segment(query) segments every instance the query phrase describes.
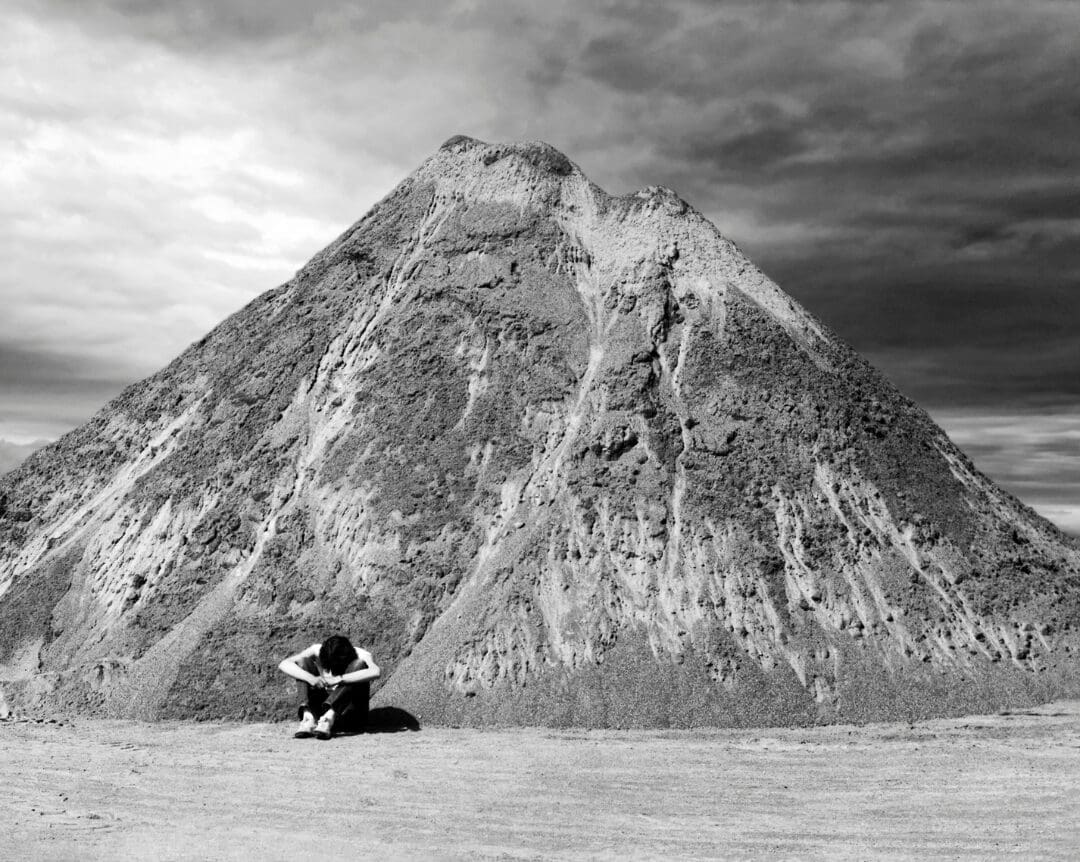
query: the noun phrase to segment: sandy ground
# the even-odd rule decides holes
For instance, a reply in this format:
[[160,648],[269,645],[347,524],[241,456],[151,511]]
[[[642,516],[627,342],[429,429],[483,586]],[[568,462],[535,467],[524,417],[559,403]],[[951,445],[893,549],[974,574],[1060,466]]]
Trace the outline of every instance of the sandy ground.
[[303,741],[291,739],[291,725],[157,724],[80,720],[65,724],[0,721],[0,859],[323,859],[771,858],[813,859],[926,858],[1080,858],[1080,702],[1069,701],[1025,713],[901,724],[745,731],[594,731],[426,729],[410,732]]

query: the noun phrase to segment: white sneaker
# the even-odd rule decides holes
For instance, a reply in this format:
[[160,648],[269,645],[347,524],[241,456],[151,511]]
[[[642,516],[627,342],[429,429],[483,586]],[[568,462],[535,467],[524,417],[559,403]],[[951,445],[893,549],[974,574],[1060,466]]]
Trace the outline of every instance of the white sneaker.
[[314,735],[317,727],[315,718],[313,714],[309,712],[304,712],[300,725],[294,735],[295,738],[309,738]]
[[322,715],[314,731],[315,737],[321,740],[329,740],[332,735],[332,730],[335,716],[333,710],[329,710]]

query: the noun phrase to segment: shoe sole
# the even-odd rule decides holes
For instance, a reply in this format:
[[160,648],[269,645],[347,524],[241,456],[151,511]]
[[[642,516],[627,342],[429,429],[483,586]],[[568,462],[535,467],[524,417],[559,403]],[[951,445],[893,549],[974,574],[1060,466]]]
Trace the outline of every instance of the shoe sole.
[[316,731],[314,734],[315,738],[325,741],[331,739],[332,733]]
[[299,739],[303,739],[312,738],[315,734],[311,731],[307,731],[302,730],[294,732],[294,738]]

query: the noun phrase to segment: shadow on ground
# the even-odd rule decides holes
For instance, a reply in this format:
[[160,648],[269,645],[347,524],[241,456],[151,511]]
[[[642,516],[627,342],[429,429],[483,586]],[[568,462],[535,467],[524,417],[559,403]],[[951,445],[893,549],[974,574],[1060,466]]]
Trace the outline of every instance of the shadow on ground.
[[343,729],[334,735],[347,736],[363,734],[390,733],[409,731],[420,731],[420,725],[418,719],[406,710],[395,707],[379,707],[370,709],[365,727],[354,730]]

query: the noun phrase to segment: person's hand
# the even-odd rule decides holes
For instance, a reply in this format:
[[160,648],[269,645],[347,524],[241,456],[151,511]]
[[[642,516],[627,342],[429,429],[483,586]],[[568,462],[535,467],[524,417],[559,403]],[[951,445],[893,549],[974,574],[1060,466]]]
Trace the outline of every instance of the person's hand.
[[328,687],[334,687],[340,684],[342,680],[342,676],[331,676],[333,675],[325,677],[325,681]]
[[311,684],[314,687],[318,689],[324,690],[329,687],[326,679],[320,676],[316,676]]

